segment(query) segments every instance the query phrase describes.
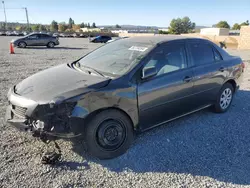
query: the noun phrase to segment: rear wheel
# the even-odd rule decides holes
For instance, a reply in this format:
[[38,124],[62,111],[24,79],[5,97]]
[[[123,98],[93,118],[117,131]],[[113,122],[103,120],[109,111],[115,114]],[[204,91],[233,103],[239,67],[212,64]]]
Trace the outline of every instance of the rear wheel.
[[52,42],[49,42],[47,45],[48,48],[52,48],[56,45]]
[[123,154],[129,148],[133,141],[134,135],[132,124],[130,120],[126,115],[121,112],[117,110],[110,110],[103,111],[99,113],[87,123],[86,128],[84,132],[84,138],[86,145],[87,152],[96,157],[100,159],[108,159],[117,157]]
[[234,94],[234,89],[232,85],[233,84],[227,83],[225,84],[224,84],[219,93],[217,97],[216,102],[214,106],[215,112],[220,113],[226,112],[229,108],[232,102]]
[[19,42],[18,47],[22,48],[26,48],[27,44],[24,42]]

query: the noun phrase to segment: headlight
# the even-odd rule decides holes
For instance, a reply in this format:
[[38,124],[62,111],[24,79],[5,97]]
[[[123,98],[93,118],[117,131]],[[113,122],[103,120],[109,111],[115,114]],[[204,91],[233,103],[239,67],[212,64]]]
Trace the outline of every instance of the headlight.
[[69,115],[67,116],[71,115],[72,112],[77,103],[75,102],[66,102],[64,103],[60,103],[62,104],[56,105],[54,106],[56,114]]

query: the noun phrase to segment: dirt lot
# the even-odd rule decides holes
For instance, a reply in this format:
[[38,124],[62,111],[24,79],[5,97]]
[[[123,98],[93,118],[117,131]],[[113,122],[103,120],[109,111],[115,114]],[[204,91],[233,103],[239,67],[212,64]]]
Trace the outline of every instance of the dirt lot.
[[[12,188],[17,187],[131,187],[230,187],[250,187],[250,93],[250,67],[247,68],[241,89],[237,94],[230,110],[224,114],[214,114],[208,109],[170,123],[139,135],[134,144],[124,156],[112,160],[100,161],[87,156],[82,149],[80,140],[72,142],[60,140],[58,144],[62,146],[63,158],[62,162],[53,167],[40,164],[40,154],[45,148],[44,144],[25,133],[21,133],[4,123],[4,117],[6,105],[6,95],[9,88],[31,74],[55,65],[72,61],[98,46],[97,44],[89,44],[87,39],[60,39],[61,45],[53,49],[39,48],[16,49],[16,54],[10,55],[8,50],[10,37],[0,37],[0,143],[0,187]],[[246,60],[250,60],[250,51],[229,50],[232,54],[239,55]]]

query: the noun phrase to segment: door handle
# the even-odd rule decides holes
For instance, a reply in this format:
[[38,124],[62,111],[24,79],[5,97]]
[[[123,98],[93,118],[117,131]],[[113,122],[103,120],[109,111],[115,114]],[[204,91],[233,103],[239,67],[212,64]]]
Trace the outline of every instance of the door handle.
[[224,72],[225,70],[225,68],[224,67],[220,67],[219,70],[219,71]]
[[185,82],[190,82],[192,79],[192,77],[188,76],[187,76],[182,80]]

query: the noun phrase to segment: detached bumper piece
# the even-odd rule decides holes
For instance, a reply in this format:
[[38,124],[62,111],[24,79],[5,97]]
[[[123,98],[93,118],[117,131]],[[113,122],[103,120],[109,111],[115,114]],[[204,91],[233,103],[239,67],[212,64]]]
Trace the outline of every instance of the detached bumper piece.
[[57,143],[57,142],[54,141],[55,147],[58,151],[57,153],[56,151],[50,152],[45,152],[42,157],[41,159],[41,163],[44,164],[49,164],[53,165],[61,160],[61,156],[62,156],[60,147],[59,146]]

